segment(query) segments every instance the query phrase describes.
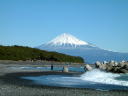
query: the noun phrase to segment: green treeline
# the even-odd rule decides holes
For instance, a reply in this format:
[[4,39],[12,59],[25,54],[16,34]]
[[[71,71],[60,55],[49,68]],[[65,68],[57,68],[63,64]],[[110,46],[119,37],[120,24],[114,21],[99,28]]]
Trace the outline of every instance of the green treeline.
[[1,46],[0,44],[0,60],[17,60],[15,61],[20,60],[44,60],[51,61],[66,62],[70,62],[79,63],[83,63],[84,61],[81,57],[71,56],[60,53],[54,52],[50,52],[42,50],[41,50],[34,48],[20,46],[14,45],[16,46]]

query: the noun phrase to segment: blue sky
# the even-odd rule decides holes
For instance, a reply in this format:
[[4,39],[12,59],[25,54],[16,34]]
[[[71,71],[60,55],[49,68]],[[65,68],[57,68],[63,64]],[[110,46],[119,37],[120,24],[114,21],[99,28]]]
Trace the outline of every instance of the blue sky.
[[21,45],[34,47],[46,42],[63,33],[69,33],[77,37],[82,40],[92,43],[100,47],[100,48],[121,52],[128,52],[128,43],[127,45],[128,39],[128,0],[0,0],[0,44],[3,45]]

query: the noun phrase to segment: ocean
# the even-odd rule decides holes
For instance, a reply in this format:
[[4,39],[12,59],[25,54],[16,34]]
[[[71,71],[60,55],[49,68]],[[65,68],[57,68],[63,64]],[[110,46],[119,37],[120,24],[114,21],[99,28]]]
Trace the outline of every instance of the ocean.
[[[42,85],[53,86],[62,87],[79,88],[88,88],[98,90],[104,91],[115,90],[128,90],[128,74],[119,74],[107,72],[102,71],[98,69],[94,69],[94,70],[86,72],[81,75],[50,75],[34,76],[30,76],[20,77],[23,79],[32,80],[34,84]],[[20,67],[21,70],[25,69],[30,70],[40,70],[49,71],[50,69],[50,67]],[[83,67],[69,67],[70,72],[71,71],[84,72],[84,71]],[[53,71],[61,71],[62,69],[62,67],[54,67]]]

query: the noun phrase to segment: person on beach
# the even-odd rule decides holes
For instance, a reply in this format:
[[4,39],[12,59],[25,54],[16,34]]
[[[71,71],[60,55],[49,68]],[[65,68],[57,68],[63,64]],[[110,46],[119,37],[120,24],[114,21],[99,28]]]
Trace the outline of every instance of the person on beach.
[[51,66],[51,71],[53,71],[53,63]]

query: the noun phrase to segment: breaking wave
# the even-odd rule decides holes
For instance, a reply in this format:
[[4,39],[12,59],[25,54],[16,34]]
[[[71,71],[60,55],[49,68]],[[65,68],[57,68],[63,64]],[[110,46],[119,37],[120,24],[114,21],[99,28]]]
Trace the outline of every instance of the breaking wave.
[[117,80],[116,78],[121,76],[121,74],[110,73],[98,70],[99,69],[94,69],[94,70],[87,72],[80,76],[82,77],[79,77],[83,80],[91,81],[94,82],[106,84],[119,85],[124,86],[128,86],[128,81],[121,80]]
[[[97,70],[99,69],[94,69],[94,70],[87,72],[79,76],[65,75],[47,75],[31,77],[30,76],[26,77],[21,77],[24,79],[26,79],[33,80],[35,84],[45,85],[52,86],[68,87],[79,88],[88,88],[97,89],[110,90],[115,89],[124,90],[128,90],[128,80],[119,80],[116,78],[121,78],[121,74],[109,73],[103,71]],[[125,74],[126,78],[128,78],[128,74]]]

